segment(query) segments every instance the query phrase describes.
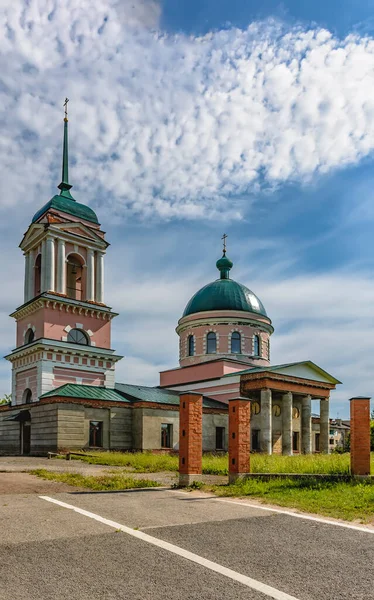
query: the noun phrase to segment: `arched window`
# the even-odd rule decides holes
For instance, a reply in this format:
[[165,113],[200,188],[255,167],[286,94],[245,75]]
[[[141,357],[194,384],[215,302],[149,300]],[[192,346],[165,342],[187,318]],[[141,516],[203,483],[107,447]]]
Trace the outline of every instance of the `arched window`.
[[34,295],[36,296],[40,294],[42,290],[41,289],[41,274],[42,262],[42,258],[41,254],[39,254],[36,259],[35,263],[34,276]]
[[233,332],[231,336],[231,353],[240,354],[241,352],[241,336],[239,332]]
[[253,348],[254,356],[260,356],[260,337],[257,335],[255,335],[253,339]]
[[31,389],[27,388],[24,391],[22,398],[22,403],[25,404],[30,404],[32,401],[32,393]]
[[194,337],[193,335],[189,335],[188,340],[188,355],[190,356],[194,356],[195,352],[194,343]]
[[82,259],[78,255],[70,254],[67,260],[67,296],[74,299],[79,300],[83,300],[83,272]]
[[68,342],[83,345],[89,345],[89,339],[86,333],[80,329],[71,329],[68,334],[67,339]]
[[207,354],[216,353],[217,349],[217,345],[216,334],[213,332],[209,332],[207,335],[206,339],[207,343]]
[[35,336],[34,332],[32,328],[30,328],[26,331],[25,338],[25,344],[29,344],[33,342],[35,338]]

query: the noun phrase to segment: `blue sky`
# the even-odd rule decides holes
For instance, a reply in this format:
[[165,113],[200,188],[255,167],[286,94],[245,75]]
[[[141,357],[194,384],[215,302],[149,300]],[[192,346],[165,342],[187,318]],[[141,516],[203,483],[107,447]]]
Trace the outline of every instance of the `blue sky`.
[[[118,367],[118,380],[157,385],[159,370],[176,366],[178,345],[174,327],[192,293],[216,277],[215,262],[220,254],[222,232],[228,233],[228,254],[235,264],[231,276],[251,288],[264,303],[276,329],[272,339],[272,363],[311,359],[343,381],[332,399],[331,415],[349,416],[349,396],[371,394],[374,341],[373,221],[374,75],[374,0],[361,1],[187,0],[101,0],[90,7],[85,0],[31,0],[23,3],[4,0],[0,37],[0,155],[3,175],[0,181],[0,245],[5,258],[0,267],[5,284],[0,302],[1,351],[4,355],[13,347],[15,327],[7,315],[22,302],[23,257],[17,246],[35,211],[54,194],[60,175],[63,99],[70,97],[70,173],[75,198],[94,207],[111,243],[106,262],[106,301],[121,314],[113,323],[113,346],[126,357]],[[4,360],[0,367],[0,394],[10,391],[10,367]]]

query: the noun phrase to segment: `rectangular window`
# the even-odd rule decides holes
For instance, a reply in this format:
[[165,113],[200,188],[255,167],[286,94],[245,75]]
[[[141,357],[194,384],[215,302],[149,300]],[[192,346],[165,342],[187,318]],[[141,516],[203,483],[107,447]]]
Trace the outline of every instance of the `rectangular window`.
[[103,422],[97,421],[90,421],[89,440],[89,446],[94,447],[103,447]]
[[225,440],[225,428],[223,427],[216,427],[216,450],[224,450]]
[[332,438],[331,437],[329,441],[330,445],[333,445],[334,443],[334,439]]
[[320,451],[320,433],[316,433],[315,436],[315,451],[318,452]]
[[252,451],[259,451],[260,449],[260,431],[258,430],[252,430]]
[[161,424],[161,448],[172,448],[172,425],[170,424],[163,424],[165,423]]
[[292,441],[293,439],[293,452],[299,452],[299,432],[293,432]]

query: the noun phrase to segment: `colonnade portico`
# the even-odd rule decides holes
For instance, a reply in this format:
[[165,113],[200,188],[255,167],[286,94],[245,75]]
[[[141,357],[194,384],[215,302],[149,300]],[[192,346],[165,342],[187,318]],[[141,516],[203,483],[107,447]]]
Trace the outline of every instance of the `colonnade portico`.
[[312,400],[320,400],[320,417],[319,452],[329,453],[329,401],[330,391],[335,388],[335,384],[324,381],[318,381],[277,373],[264,369],[258,369],[262,372],[249,373],[241,375],[241,396],[248,398],[258,405],[258,415],[256,423],[259,428],[259,450],[263,453],[270,454],[277,452],[286,455],[292,455],[295,447],[295,451],[307,454],[312,453]]

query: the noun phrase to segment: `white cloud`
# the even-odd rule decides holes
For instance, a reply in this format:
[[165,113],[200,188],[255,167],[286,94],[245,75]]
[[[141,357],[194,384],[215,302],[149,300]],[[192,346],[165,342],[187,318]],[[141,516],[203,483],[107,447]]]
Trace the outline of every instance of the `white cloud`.
[[78,162],[70,172],[82,200],[104,205],[114,220],[136,213],[146,217],[178,218],[241,217],[240,203],[227,202],[227,197],[244,194],[258,185],[272,185],[291,180],[306,181],[316,174],[357,162],[374,147],[374,40],[356,35],[340,41],[324,30],[286,29],[277,23],[254,23],[245,30],[233,28],[198,37],[156,33],[161,11],[159,2],[106,0],[92,4],[85,0],[31,0],[27,5],[4,0],[0,25],[0,53],[2,57],[0,103],[6,116],[1,126],[0,157],[8,179],[0,182],[2,206],[40,202],[55,184],[60,160],[61,104],[65,95],[71,98],[71,153]]

